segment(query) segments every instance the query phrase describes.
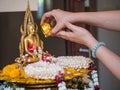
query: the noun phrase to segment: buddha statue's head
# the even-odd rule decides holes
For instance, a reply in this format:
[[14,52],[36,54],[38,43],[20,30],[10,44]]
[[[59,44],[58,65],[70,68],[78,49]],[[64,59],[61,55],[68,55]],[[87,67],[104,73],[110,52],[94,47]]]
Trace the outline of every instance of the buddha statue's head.
[[34,24],[29,20],[31,19],[28,19],[27,29],[27,33],[30,34],[35,34],[36,32]]

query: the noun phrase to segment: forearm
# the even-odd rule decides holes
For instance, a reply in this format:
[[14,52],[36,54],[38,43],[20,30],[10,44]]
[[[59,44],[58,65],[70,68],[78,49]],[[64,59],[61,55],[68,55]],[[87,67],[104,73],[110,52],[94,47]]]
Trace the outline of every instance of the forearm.
[[[100,46],[97,50],[96,52],[96,56],[98,59],[99,61],[100,59],[100,63],[101,62],[107,67],[109,71],[111,71],[114,76],[116,76],[116,79],[117,77],[120,81],[120,68],[119,70],[120,62],[120,57],[114,53],[104,46]],[[88,40],[86,45],[88,46],[91,51],[92,51],[94,47],[98,44],[98,41],[94,38],[89,38],[89,40]]]
[[71,14],[74,15],[72,17],[72,21],[75,22],[79,22],[84,23],[95,26],[107,29],[112,30],[120,31],[120,10],[118,11],[110,11],[96,12],[87,12],[75,13]]
[[97,58],[111,71],[114,76],[116,76],[116,79],[117,77],[120,81],[120,68],[119,70],[120,64],[120,57],[118,56],[114,53],[110,51],[110,50],[103,46],[102,46],[100,47],[99,47],[96,53]]
[[[114,76],[116,76],[120,81],[120,68],[119,70],[120,62],[120,57],[108,49],[104,46],[100,46],[97,50],[96,52],[96,56],[100,61],[101,62],[110,70],[108,71],[111,71]],[[87,45],[91,51],[92,51],[94,47],[95,47],[98,42],[97,40],[93,39],[91,43],[90,41],[92,40],[88,41]]]

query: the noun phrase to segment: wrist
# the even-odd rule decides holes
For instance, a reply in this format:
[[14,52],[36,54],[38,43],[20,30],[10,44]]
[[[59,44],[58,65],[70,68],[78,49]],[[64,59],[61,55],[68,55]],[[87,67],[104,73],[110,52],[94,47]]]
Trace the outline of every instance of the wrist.
[[77,12],[76,13],[75,12],[71,13],[68,17],[71,17],[69,18],[70,22],[74,23],[75,22],[84,22],[85,16],[84,18],[85,13],[83,12],[79,12],[81,13]]
[[74,17],[76,22],[78,22],[87,23],[89,19],[88,16],[89,16],[87,12],[77,12],[79,13],[74,13]]
[[102,46],[105,46],[105,43],[103,42],[98,42],[94,47],[92,50],[92,57],[95,58],[96,58],[96,52],[98,49],[99,48]]
[[98,42],[97,40],[93,38],[94,39],[90,39],[88,40],[87,38],[86,45],[88,47],[92,52],[92,50],[94,47]]

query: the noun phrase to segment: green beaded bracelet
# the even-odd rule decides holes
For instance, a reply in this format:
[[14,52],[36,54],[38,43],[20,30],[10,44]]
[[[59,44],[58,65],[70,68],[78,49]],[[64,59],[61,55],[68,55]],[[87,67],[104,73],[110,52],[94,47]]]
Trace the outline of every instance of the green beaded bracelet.
[[100,42],[93,48],[92,53],[92,57],[95,58],[96,58],[96,53],[97,49],[101,46],[105,46],[105,43],[104,42]]

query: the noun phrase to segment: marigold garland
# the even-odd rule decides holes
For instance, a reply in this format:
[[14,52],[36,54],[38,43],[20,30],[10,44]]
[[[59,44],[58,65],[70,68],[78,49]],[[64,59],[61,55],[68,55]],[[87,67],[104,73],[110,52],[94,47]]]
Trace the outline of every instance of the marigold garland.
[[7,65],[4,67],[2,71],[3,75],[13,78],[26,78],[27,77],[24,71],[20,68],[19,68],[17,63],[12,63],[14,64]]

